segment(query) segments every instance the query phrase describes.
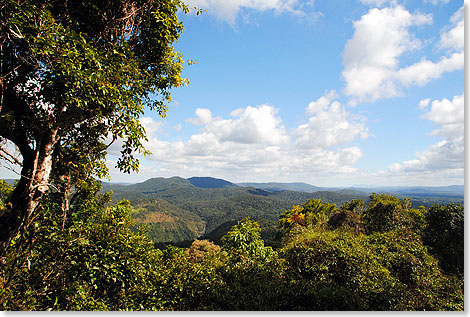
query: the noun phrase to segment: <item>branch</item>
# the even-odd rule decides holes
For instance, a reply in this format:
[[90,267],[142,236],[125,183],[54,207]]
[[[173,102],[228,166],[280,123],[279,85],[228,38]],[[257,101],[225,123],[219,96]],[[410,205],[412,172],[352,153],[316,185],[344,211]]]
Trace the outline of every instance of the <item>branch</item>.
[[0,157],[6,160],[12,164],[16,164],[20,166],[23,166],[22,162],[16,157],[12,154],[2,147],[0,147]]

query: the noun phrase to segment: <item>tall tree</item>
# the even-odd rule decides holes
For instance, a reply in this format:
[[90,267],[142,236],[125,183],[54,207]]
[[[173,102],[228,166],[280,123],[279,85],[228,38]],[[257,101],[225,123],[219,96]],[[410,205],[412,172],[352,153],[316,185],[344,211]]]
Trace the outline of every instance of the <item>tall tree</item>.
[[[52,0],[4,0],[0,5],[0,73],[1,77],[0,112],[0,156],[21,165],[21,176],[8,204],[0,213],[0,258],[4,253],[11,240],[26,223],[46,192],[53,190],[64,194],[63,210],[65,218],[68,207],[70,184],[80,187],[80,183],[93,176],[104,177],[107,173],[105,158],[107,147],[118,138],[123,140],[121,155],[116,166],[126,173],[139,168],[135,153],[148,153],[141,142],[147,137],[139,119],[146,106],[165,117],[171,89],[187,83],[181,76],[183,60],[181,55],[172,46],[184,28],[177,16],[178,9],[188,13],[188,7],[180,0],[102,0],[98,1]],[[14,144],[21,156],[14,158],[7,144]]]

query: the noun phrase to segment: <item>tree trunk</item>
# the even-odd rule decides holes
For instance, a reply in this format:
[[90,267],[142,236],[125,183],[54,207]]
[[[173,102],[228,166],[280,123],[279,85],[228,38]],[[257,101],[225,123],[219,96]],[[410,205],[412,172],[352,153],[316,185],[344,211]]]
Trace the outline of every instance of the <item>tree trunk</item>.
[[28,223],[29,219],[39,204],[43,195],[49,188],[49,179],[52,167],[52,154],[58,140],[58,129],[51,130],[38,141],[34,157],[23,157],[23,165],[20,180],[13,192],[10,202],[11,207],[0,214],[0,259],[4,256],[12,240]]

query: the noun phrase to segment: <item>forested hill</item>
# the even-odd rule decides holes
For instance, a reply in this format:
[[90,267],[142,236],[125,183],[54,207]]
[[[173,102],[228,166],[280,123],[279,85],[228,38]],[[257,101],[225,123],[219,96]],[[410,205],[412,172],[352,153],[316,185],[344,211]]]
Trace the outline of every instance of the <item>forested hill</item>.
[[323,190],[325,190],[325,188],[318,187],[305,183],[300,182],[290,183],[269,182],[265,183],[240,183],[237,185],[244,187],[253,187],[262,189],[270,191],[282,191],[286,190],[306,192],[313,192]]
[[[231,224],[249,216],[261,224],[263,237],[269,241],[274,235],[277,227],[277,222],[280,214],[294,205],[300,205],[310,199],[321,198],[324,202],[333,203],[339,206],[354,199],[361,199],[368,205],[370,193],[359,189],[332,188],[328,190],[303,183],[295,183],[291,184],[283,183],[250,183],[255,186],[242,187],[225,180],[208,177],[193,177],[188,179],[176,177],[170,178],[153,178],[141,183],[129,185],[103,183],[103,191],[113,190],[112,201],[117,202],[123,199],[129,200],[134,207],[138,209],[140,215],[145,214],[145,218],[136,218],[137,223],[147,223],[150,227],[149,235],[154,242],[178,242],[203,236],[216,239],[222,235],[224,230]],[[414,208],[422,205],[429,207],[434,203],[463,202],[463,198],[438,197],[431,195],[411,197]],[[289,190],[285,188],[303,188],[320,189],[312,192]]]
[[192,177],[187,180],[191,183],[191,184],[197,187],[204,188],[217,188],[236,187],[240,187],[237,185],[222,179],[220,179],[209,177]]

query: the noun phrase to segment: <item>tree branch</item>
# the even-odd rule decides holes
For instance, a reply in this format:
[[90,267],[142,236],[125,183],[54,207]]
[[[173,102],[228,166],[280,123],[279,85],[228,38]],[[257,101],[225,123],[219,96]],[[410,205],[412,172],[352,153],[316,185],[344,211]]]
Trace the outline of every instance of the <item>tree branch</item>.
[[6,160],[12,164],[15,164],[21,166],[23,165],[21,161],[19,161],[19,159],[2,147],[0,147],[0,157]]

